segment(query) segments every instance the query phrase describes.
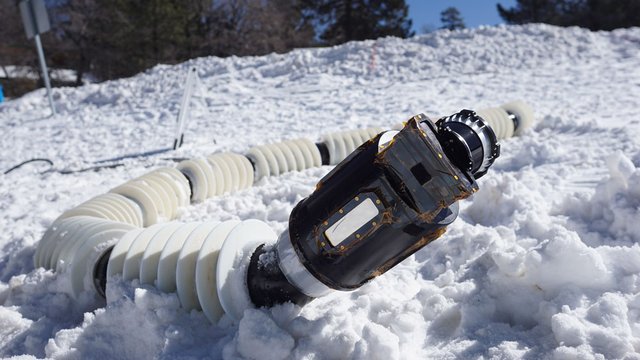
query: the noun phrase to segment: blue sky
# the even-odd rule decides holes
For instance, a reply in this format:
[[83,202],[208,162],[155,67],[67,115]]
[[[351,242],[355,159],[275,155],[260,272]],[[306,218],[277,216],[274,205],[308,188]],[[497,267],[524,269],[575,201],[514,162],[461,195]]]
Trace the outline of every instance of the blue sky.
[[409,7],[409,14],[413,22],[413,29],[420,34],[424,24],[438,29],[441,25],[440,18],[440,12],[450,6],[456,7],[461,13],[467,27],[476,27],[480,25],[493,25],[503,23],[496,9],[496,4],[499,3],[506,7],[511,7],[515,5],[516,0],[452,0],[448,1],[442,0],[406,0]]

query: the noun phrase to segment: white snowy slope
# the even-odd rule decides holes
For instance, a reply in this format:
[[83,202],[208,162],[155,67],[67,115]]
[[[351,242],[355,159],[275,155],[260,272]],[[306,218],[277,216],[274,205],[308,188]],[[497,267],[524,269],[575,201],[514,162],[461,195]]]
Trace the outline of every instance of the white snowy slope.
[[[95,166],[97,161],[124,164],[120,167],[66,174],[48,172],[46,163],[31,163],[0,178],[0,355],[73,359],[87,358],[366,359],[481,358],[640,359],[640,48],[640,29],[599,32],[542,25],[488,27],[456,32],[442,31],[405,40],[393,38],[351,43],[332,48],[296,50],[288,54],[241,58],[201,58],[175,66],[159,66],[133,78],[53,91],[60,115],[50,119],[43,89],[0,105],[0,172],[31,157],[51,158],[56,170],[74,170]],[[462,203],[461,214],[445,235],[382,276],[350,294],[337,292],[299,308],[290,304],[268,309],[247,310],[238,324],[226,316],[217,324],[210,324],[202,312],[181,310],[177,296],[134,283],[110,284],[110,305],[92,312],[71,300],[66,276],[33,268],[32,255],[44,231],[61,212],[161,165],[173,164],[172,158],[199,156],[218,151],[242,152],[252,146],[301,136],[316,140],[325,132],[373,126],[391,126],[421,112],[434,117],[463,109],[495,106],[518,98],[532,104],[539,122],[523,136],[502,141],[502,156],[479,182],[480,192]],[[254,187],[182,209],[180,221],[261,219],[280,232],[284,230],[292,207],[312,191],[316,182],[332,168],[324,167],[261,180]],[[201,79],[200,97],[194,99],[183,148],[176,152],[160,152],[170,146],[186,71],[195,65]]]

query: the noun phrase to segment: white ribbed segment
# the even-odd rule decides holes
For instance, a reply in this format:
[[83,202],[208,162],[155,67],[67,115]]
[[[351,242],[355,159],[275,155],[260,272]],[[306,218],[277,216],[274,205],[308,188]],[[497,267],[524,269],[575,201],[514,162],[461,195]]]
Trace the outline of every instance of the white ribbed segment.
[[522,101],[518,100],[499,106],[504,110],[518,117],[519,123],[517,128],[514,133],[515,136],[519,136],[524,131],[532,126],[535,121],[535,116],[532,108],[526,103]]
[[129,248],[132,242],[146,229],[142,228],[138,228],[130,231],[125,234],[115,245],[112,250],[109,260],[107,270],[107,276],[108,278],[117,274],[122,274],[125,259]]
[[152,171],[151,174],[159,174],[163,176],[166,181],[171,187],[174,191],[175,196],[177,199],[179,206],[183,207],[190,205],[191,191],[190,186],[188,181],[185,177],[180,171],[175,168],[163,167]]
[[[494,131],[498,139],[505,139],[514,136],[518,136],[524,131],[532,126],[535,120],[533,111],[529,105],[522,101],[514,101],[509,103],[501,105],[500,107],[490,108],[484,109],[477,111],[477,114],[487,121]],[[509,114],[512,114],[516,116],[518,120],[518,125],[515,129],[515,125]]]
[[55,221],[51,227],[47,230],[38,244],[34,257],[34,267],[43,267],[46,269],[51,269],[50,263],[51,255],[57,245],[58,242],[64,242],[68,237],[72,235],[69,231],[74,226],[75,228],[77,222],[89,222],[89,216],[80,216],[76,217],[72,217],[65,219],[60,219]]
[[193,192],[192,201],[199,202],[211,197],[221,195],[225,193],[249,187],[253,182],[253,169],[248,159],[241,155],[229,153],[210,154],[206,159],[195,159],[183,161],[178,165],[178,169],[190,180]]
[[38,266],[70,273],[72,295],[77,298],[83,291],[95,291],[93,283],[93,272],[95,265],[100,257],[108,248],[112,246],[126,233],[135,229],[133,226],[119,222],[88,216],[76,216],[59,220],[51,227],[52,231],[48,231],[41,241],[36,252],[35,261]]
[[217,194],[221,193],[223,189],[223,176],[219,168],[212,168],[207,159],[201,158],[193,159],[193,161],[197,163],[204,172],[207,180],[207,198],[213,197]]
[[110,190],[110,192],[122,195],[136,202],[142,210],[143,218],[143,226],[149,226],[154,224],[157,222],[163,211],[161,202],[156,193],[145,184],[134,180],[135,181],[130,181],[114,189]]
[[[276,242],[278,235],[265,223],[258,220],[251,219],[243,221],[232,229],[226,237],[219,252],[215,266],[215,279],[205,279],[206,283],[202,288],[209,289],[215,286],[220,307],[233,319],[239,321],[246,309],[253,307],[247,288],[247,268],[252,255],[260,244],[271,244]],[[199,282],[202,277],[209,277],[214,267],[200,256],[196,269],[196,275]],[[210,305],[205,306],[205,302],[201,300],[204,309]],[[213,323],[217,322],[210,317]],[[205,312],[207,316],[211,313]]]
[[514,132],[514,124],[508,113],[504,109],[500,108],[489,108],[477,111],[477,113],[482,119],[486,121],[493,130],[498,140],[500,140],[512,137]]
[[197,260],[197,255],[205,239],[219,224],[219,222],[209,222],[199,224],[188,236],[178,254],[176,265],[174,270],[176,281],[176,288],[181,305],[188,311],[195,309],[200,309],[200,305],[197,296],[195,281],[195,268]]
[[304,158],[305,163],[305,168],[318,167],[322,166],[322,161],[320,152],[316,144],[311,141],[307,139],[298,139],[293,141],[298,147],[301,151]]
[[253,169],[248,159],[242,155],[227,153],[209,155],[206,159],[196,159],[183,161],[178,165],[178,169],[189,178],[193,192],[192,201],[202,201],[210,197],[220,195],[231,191],[248,188],[253,182]]
[[[247,240],[261,243],[275,241],[276,235],[267,225],[256,220],[194,223],[182,224],[178,223],[158,224],[146,229],[132,229],[128,232],[122,231],[119,234],[120,241],[113,247],[109,260],[107,271],[107,281],[116,275],[122,275],[124,279],[140,278],[142,283],[155,283],[161,291],[177,291],[182,306],[187,310],[202,309],[210,320],[215,323],[224,313],[218,293],[218,256],[226,240],[239,244]],[[223,278],[226,282],[229,269],[225,268]],[[252,251],[258,246],[251,243]],[[225,296],[238,296],[237,292]],[[234,267],[234,271],[246,271]]]
[[246,156],[237,154],[228,154],[227,157],[235,163],[239,178],[245,180],[239,185],[239,189],[244,189],[248,188],[252,186],[254,181],[254,170],[252,164]]
[[[163,225],[162,230],[155,233],[146,244],[139,265],[139,279],[141,284],[155,284],[157,277],[157,273],[160,256],[165,245],[171,236],[177,235],[177,231],[181,228],[183,228],[183,224],[175,222]],[[126,271],[124,261],[121,266],[119,261],[113,266],[118,265],[125,275]],[[123,252],[122,258],[126,260],[127,252],[126,248]],[[133,242],[132,240],[126,247],[130,247]],[[135,235],[136,239],[137,239],[138,235]]]
[[323,141],[327,147],[329,154],[331,165],[336,165],[342,161],[358,147],[384,130],[380,128],[366,128],[356,130],[346,131],[327,134],[323,136]]
[[227,221],[222,223],[210,232],[204,240],[198,253],[194,271],[195,289],[199,304],[207,317],[211,322],[215,323],[224,313],[221,307],[218,295],[216,283],[216,275],[219,253],[228,235],[240,222],[238,221]]
[[[59,220],[52,228],[56,230],[46,233],[39,244],[34,261],[37,265],[49,269],[60,270],[68,268],[69,263],[75,261],[78,251],[85,242],[94,242],[98,239],[102,239],[111,233],[103,233],[113,230],[123,230],[135,229],[130,225],[99,218],[86,216],[78,216]],[[86,248],[82,251],[89,251],[93,248]]]
[[248,151],[246,156],[251,159],[255,166],[255,181],[267,176],[274,176],[291,171],[299,171],[321,165],[321,156],[317,146],[310,141],[305,139],[298,139],[278,143],[258,146],[252,148]]
[[94,284],[93,279],[94,270],[97,263],[101,256],[121,238],[127,231],[131,230],[130,226],[119,228],[115,225],[106,230],[93,232],[80,242],[80,245],[75,247],[67,254],[68,258],[63,258],[60,260],[65,261],[69,264],[71,277],[72,289],[74,297],[78,298],[82,292],[89,292],[93,293],[97,291]]
[[136,203],[123,196],[118,194],[109,193],[97,196],[85,202],[74,208],[63,213],[56,221],[76,216],[89,216],[111,220],[129,224],[136,226],[142,226],[143,221],[141,208]]
[[[109,279],[116,275],[120,275],[126,280],[140,278],[143,273],[146,283],[157,281],[160,289],[167,292],[175,291],[175,271],[179,253],[187,240],[191,237],[191,233],[202,224],[194,223],[173,223],[157,224],[151,227],[143,229],[134,229],[123,236],[120,242],[115,245],[110,255],[107,270],[107,278]],[[149,273],[153,273],[150,277]]]
[[130,244],[124,259],[123,265],[122,276],[124,280],[132,280],[140,277],[140,266],[143,255],[148,245],[157,234],[162,230],[171,228],[171,224],[154,224],[138,234],[138,235]]
[[244,156],[232,153],[217,153],[208,156],[207,159],[210,166],[220,177],[217,182],[220,186],[214,195],[220,195],[229,192],[244,189],[250,187],[253,182],[253,169],[249,160]]
[[176,280],[175,271],[177,264],[179,253],[190,234],[196,229],[199,224],[197,223],[188,223],[183,225],[170,236],[162,248],[158,262],[158,266],[156,270],[156,285],[161,291],[168,292],[172,292],[176,291]]
[[108,195],[118,194],[134,202],[141,209],[142,223],[134,223],[138,225],[150,226],[162,220],[170,220],[176,218],[178,214],[178,208],[189,204],[189,199],[191,191],[188,183],[184,176],[174,169],[170,168],[160,168],[128,182],[111,190]]
[[199,163],[192,160],[186,160],[178,163],[177,169],[183,173],[188,178],[191,185],[191,200],[194,202],[201,202],[207,198],[209,186],[207,182],[207,177],[204,169],[202,169]]

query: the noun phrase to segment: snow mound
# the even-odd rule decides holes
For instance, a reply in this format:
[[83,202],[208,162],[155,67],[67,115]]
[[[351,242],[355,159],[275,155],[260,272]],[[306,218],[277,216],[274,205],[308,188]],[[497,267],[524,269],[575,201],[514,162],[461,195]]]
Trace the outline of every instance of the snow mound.
[[[35,162],[0,177],[0,343],[0,356],[64,358],[168,358],[325,359],[520,358],[587,359],[640,358],[640,115],[640,28],[601,32],[541,25],[486,27],[455,32],[441,31],[404,40],[392,38],[350,43],[331,48],[295,50],[287,54],[240,58],[199,58],[176,66],[161,65],[132,78],[53,91],[61,114],[49,119],[43,89],[0,105],[0,171],[33,157],[52,158],[55,170],[76,170],[103,164],[119,164],[96,171],[62,173]],[[464,109],[494,106],[516,99],[528,101],[536,112],[537,124],[520,137],[502,141],[502,155],[479,182],[480,192],[461,203],[461,214],[444,235],[384,275],[351,293],[335,292],[302,308],[287,303],[270,309],[248,309],[238,323],[227,316],[211,325],[202,312],[182,310],[176,296],[136,282],[110,282],[108,306],[89,313],[92,304],[78,304],[70,299],[68,277],[32,267],[32,258],[37,242],[54,219],[65,210],[158,166],[174,164],[174,158],[200,156],[219,151],[242,152],[255,145],[299,137],[319,140],[321,133],[374,126],[388,127],[421,112],[435,117]],[[180,221],[260,219],[279,233],[286,229],[289,214],[297,202],[312,192],[318,179],[332,169],[327,166],[261,180],[254,187],[181,209]],[[195,65],[201,81],[185,134],[186,145],[176,152],[168,152],[187,69]]]
[[635,167],[632,161],[621,152],[617,152],[608,159],[609,178],[597,185],[593,197],[579,196],[567,199],[563,208],[564,212],[574,220],[574,225],[581,230],[581,235],[585,242],[596,245],[615,244],[622,246],[629,246],[640,243],[640,196],[640,170]]

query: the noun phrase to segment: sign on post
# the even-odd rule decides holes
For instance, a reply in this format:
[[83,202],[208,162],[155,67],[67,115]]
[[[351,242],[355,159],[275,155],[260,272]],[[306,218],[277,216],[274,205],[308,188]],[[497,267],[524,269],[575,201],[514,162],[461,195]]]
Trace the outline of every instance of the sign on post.
[[32,39],[35,35],[46,32],[50,29],[50,24],[44,0],[21,0],[19,6],[26,34],[28,39]]
[[48,72],[39,34],[46,32],[50,29],[50,24],[44,0],[21,0],[19,3],[19,7],[25,30],[28,39],[34,38],[39,58],[39,60],[47,92],[49,103],[52,111],[52,115],[56,115],[56,110],[53,101],[51,87]]

